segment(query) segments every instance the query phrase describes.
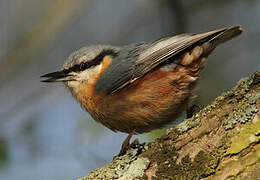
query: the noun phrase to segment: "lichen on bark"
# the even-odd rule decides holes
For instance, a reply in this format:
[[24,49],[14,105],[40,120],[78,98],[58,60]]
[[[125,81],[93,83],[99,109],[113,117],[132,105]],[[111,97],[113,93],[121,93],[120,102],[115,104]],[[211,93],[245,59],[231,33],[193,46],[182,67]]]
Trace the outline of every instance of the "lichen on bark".
[[81,179],[134,179],[207,179],[260,179],[260,127],[260,72],[256,72],[251,77],[241,79],[236,87],[229,91],[223,94],[191,118],[187,119],[178,125],[169,129],[169,131],[161,137],[145,146],[146,148],[133,149],[127,152],[125,156],[115,158],[111,163],[100,169],[93,171],[87,176]]

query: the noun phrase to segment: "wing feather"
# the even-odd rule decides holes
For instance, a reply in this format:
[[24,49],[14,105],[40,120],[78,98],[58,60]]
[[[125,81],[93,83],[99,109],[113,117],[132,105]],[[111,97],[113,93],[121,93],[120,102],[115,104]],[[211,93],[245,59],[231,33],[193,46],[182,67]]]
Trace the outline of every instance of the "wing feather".
[[[123,88],[127,85],[133,82],[147,73],[156,67],[160,64],[170,59],[177,59],[177,58],[182,52],[186,52],[190,48],[192,48],[199,44],[206,42],[210,42],[210,46],[214,48],[215,46],[241,34],[242,30],[240,26],[232,26],[234,27],[220,29],[200,34],[183,34],[167,38],[160,39],[151,43],[145,44],[134,44],[121,49],[124,50],[119,55],[112,63],[101,77],[97,84],[96,89],[106,93],[112,93],[117,91]],[[105,84],[105,82],[110,82],[109,84]],[[176,58],[170,58],[175,56]]]

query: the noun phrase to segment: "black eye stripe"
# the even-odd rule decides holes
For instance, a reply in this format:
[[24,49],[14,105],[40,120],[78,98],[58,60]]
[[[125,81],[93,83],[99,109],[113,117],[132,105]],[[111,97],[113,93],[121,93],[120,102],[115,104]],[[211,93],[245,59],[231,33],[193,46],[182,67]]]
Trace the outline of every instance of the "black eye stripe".
[[100,64],[105,56],[110,55],[114,57],[117,55],[117,52],[113,51],[115,50],[109,49],[108,50],[104,50],[97,56],[92,60],[87,62],[84,62],[80,64],[77,64],[73,66],[68,69],[63,70],[64,73],[67,74],[71,72],[79,72],[92,67]]

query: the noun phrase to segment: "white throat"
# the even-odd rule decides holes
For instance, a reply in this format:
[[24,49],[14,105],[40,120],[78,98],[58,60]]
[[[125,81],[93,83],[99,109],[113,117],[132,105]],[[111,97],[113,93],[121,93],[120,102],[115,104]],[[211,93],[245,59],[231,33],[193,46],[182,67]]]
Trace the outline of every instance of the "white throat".
[[80,89],[80,85],[82,85],[84,83],[90,84],[94,83],[94,82],[99,74],[102,68],[102,64],[100,64],[93,67],[80,72],[75,73],[76,78],[75,76],[76,81],[69,81],[64,84],[69,88],[73,95],[79,94],[78,93]]

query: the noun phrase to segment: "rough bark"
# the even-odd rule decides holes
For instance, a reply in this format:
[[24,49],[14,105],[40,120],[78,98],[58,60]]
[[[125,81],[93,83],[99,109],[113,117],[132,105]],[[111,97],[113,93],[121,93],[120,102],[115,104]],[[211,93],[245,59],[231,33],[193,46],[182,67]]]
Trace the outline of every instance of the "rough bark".
[[256,72],[251,77],[241,79],[236,86],[230,91],[224,93],[203,109],[191,118],[187,119],[183,122],[175,127],[171,128],[167,133],[160,138],[146,145],[128,151],[126,155],[119,157],[115,157],[112,162],[99,169],[93,171],[87,176],[80,178],[80,180],[99,179],[146,179],[150,180],[159,179],[214,179],[218,180],[229,179],[260,179],[260,83],[260,72]]

